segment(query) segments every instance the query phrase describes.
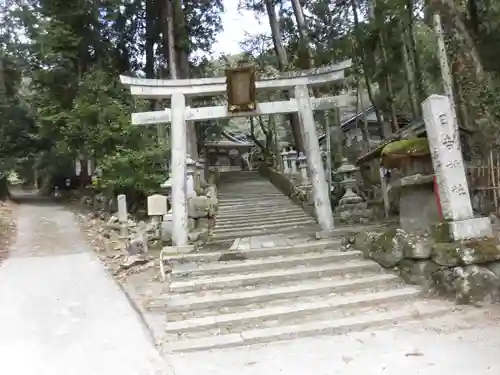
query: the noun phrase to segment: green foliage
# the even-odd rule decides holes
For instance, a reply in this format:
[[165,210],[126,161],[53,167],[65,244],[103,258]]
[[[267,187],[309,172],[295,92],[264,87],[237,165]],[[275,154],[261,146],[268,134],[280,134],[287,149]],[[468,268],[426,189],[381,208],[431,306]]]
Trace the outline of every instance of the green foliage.
[[130,117],[133,109],[130,96],[117,81],[119,77],[113,77],[101,70],[95,69],[84,75],[80,81],[71,109],[67,113],[61,132],[63,139],[59,146],[64,148],[69,153],[82,153],[86,155],[92,155],[95,159],[99,160],[118,148],[126,149],[130,148],[134,149],[143,146],[145,142],[141,134],[141,129],[134,127],[130,124]]
[[102,172],[102,176],[99,180],[101,188],[105,191],[111,191],[115,194],[124,193],[135,196],[142,194],[148,195],[159,191],[161,183],[165,182],[166,176],[163,166],[163,151],[158,149],[140,150],[132,150],[128,149],[104,157],[100,165]]
[[[163,182],[168,142],[159,142],[156,128],[134,128],[130,123],[131,112],[158,109],[169,103],[134,101],[118,81],[119,74],[165,78],[169,69],[166,36],[164,0],[136,0],[78,1],[70,4],[59,0],[24,0],[0,9],[0,60],[2,64],[0,84],[0,178],[17,165],[19,170],[29,173],[29,162],[36,164],[48,181],[53,174],[73,172],[75,158],[84,157],[92,160],[104,170],[101,185],[108,191],[133,190],[141,194],[153,191]],[[304,9],[307,44],[302,39],[290,1],[271,0],[276,10],[281,41],[287,56],[285,70],[305,68],[311,61],[317,66],[355,57],[355,72],[346,82],[319,89],[314,93],[334,95],[344,89],[359,90],[377,85],[370,100],[388,114],[388,108],[393,102],[398,112],[409,112],[409,79],[405,73],[404,44],[401,39],[400,22],[414,44],[406,46],[420,85],[419,100],[431,93],[442,91],[441,74],[437,58],[435,38],[429,16],[435,9],[413,0],[360,1],[352,2],[323,0],[298,2]],[[494,2],[467,0],[457,8],[440,10],[447,35],[447,45],[461,98],[458,102],[468,125],[473,124],[479,132],[476,143],[493,147],[498,141],[500,74],[495,54],[500,44],[500,6]],[[175,0],[174,14],[175,52],[181,71],[192,76],[220,76],[225,68],[243,57],[256,65],[260,76],[270,76],[278,71],[279,66],[272,37],[265,33],[250,35],[244,44],[245,54],[212,59],[209,52],[221,27],[222,0]],[[248,132],[251,126],[245,118],[226,121],[207,121],[198,125],[197,134],[200,139],[219,138],[222,128]],[[259,126],[254,128],[256,138],[263,139],[274,128],[285,139],[290,127],[279,117],[259,119]],[[241,0],[240,6],[266,17],[264,0]],[[259,93],[258,101],[285,100],[284,92]],[[473,44],[485,70],[478,73],[469,39]],[[203,98],[204,104],[221,104],[221,98]],[[310,47],[313,56],[305,56],[304,46]],[[391,83],[393,93],[387,94],[387,82]],[[456,26],[464,22],[465,31]],[[354,24],[354,15],[358,16],[358,25]],[[192,106],[202,105],[194,100]]]

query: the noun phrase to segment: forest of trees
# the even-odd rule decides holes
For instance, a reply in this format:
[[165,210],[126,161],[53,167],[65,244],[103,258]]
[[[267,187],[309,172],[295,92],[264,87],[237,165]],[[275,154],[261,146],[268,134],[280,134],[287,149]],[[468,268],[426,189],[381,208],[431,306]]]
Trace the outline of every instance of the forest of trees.
[[[34,167],[46,183],[57,173],[74,171],[74,157],[94,159],[103,171],[102,187],[113,189],[132,187],[144,190],[155,189],[164,178],[163,161],[168,152],[167,129],[135,128],[130,125],[130,114],[134,111],[163,108],[167,103],[134,100],[119,82],[119,74],[143,76],[151,78],[183,78],[219,75],[223,67],[240,59],[253,62],[261,73],[311,68],[352,58],[355,66],[345,84],[353,90],[366,91],[380,120],[382,115],[397,131],[396,114],[403,112],[416,119],[421,117],[420,102],[429,94],[443,92],[433,20],[434,13],[441,16],[453,79],[455,99],[460,123],[473,130],[478,153],[496,147],[498,139],[500,68],[495,51],[500,50],[500,2],[487,0],[241,0],[240,6],[268,19],[272,32],[252,35],[242,42],[243,56],[211,60],[211,47],[221,29],[222,0],[11,0],[0,11],[0,196],[6,195],[6,175],[14,168],[26,179],[33,178]],[[197,124],[196,133],[198,143],[225,124]],[[290,130],[298,148],[302,148],[298,134],[298,120],[291,117]],[[81,163],[85,174],[87,163]]]

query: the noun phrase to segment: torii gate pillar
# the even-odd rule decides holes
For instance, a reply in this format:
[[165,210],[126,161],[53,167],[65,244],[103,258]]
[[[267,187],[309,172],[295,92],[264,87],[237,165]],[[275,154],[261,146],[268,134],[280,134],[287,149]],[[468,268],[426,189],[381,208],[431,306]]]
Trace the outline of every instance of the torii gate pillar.
[[187,133],[185,115],[186,104],[185,95],[181,93],[173,93],[171,100],[171,112],[172,116],[171,127],[171,140],[172,144],[171,151],[172,201],[173,226],[172,231],[172,241],[174,246],[183,246],[188,245],[188,218],[187,195],[187,178],[186,174],[187,170],[186,162],[187,158]]
[[295,97],[297,104],[299,117],[303,128],[305,148],[308,159],[308,165],[309,175],[311,179],[316,218],[321,228],[322,232],[318,233],[317,237],[329,236],[332,231],[333,233],[334,225],[333,215],[329,195],[330,194],[322,160],[319,143],[317,137],[312,105],[307,85],[297,85],[294,89]]

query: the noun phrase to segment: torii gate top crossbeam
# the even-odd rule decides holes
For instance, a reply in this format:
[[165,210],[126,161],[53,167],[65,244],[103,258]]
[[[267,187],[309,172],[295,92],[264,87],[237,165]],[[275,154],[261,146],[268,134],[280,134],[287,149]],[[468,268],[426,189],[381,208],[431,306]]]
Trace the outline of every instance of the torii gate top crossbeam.
[[[122,84],[130,86],[131,94],[138,97],[143,98],[157,99],[170,97],[176,93],[181,93],[187,96],[203,96],[208,95],[221,94],[226,92],[226,78],[222,77],[172,80],[154,79],[136,78],[125,76],[120,76]],[[307,70],[282,73],[274,77],[266,78],[256,81],[256,90],[280,90],[289,89],[299,85],[315,86],[327,84],[327,83],[344,79],[344,70],[352,66],[352,60],[347,60],[338,64]]]

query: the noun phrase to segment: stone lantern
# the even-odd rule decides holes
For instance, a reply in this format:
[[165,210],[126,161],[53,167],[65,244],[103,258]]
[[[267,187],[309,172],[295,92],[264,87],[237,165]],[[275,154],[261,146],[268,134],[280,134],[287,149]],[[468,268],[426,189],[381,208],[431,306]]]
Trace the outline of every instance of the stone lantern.
[[288,156],[288,150],[287,152],[284,148],[281,154],[283,163],[283,171],[286,175],[287,174],[289,173]]
[[297,161],[298,159],[300,173],[301,177],[301,184],[303,185],[307,185],[309,184],[307,168],[307,157],[301,152],[300,151]]
[[356,224],[354,223],[365,224],[370,222],[373,217],[373,210],[369,208],[367,203],[358,195],[354,191],[357,182],[356,175],[359,170],[359,168],[350,163],[346,157],[342,161],[341,166],[335,171],[343,180],[339,183],[345,188],[345,192],[340,200],[336,209],[335,210],[335,215],[336,219],[345,224]]
[[200,181],[201,185],[205,184],[206,183],[205,168],[206,168],[205,159],[202,157],[201,156],[196,164],[196,167]]
[[169,207],[167,214],[163,215],[163,219],[161,223],[161,232],[160,236],[163,241],[170,241],[171,239],[173,228],[173,217],[172,208],[171,195],[172,181],[171,174],[169,174],[169,178],[162,184],[161,183],[161,188],[166,190],[167,200]]
[[187,197],[189,198],[197,195],[195,189],[195,179],[194,181],[196,170],[196,163],[189,155],[186,160],[186,180],[187,178],[186,185],[186,189]]
[[290,165],[290,169],[289,173],[294,174],[295,174],[298,172],[296,162],[297,162],[298,154],[296,150],[292,149],[290,149],[290,151],[288,153],[288,158]]
[[356,174],[359,170],[359,168],[350,163],[347,158],[342,158],[341,166],[337,169],[336,173],[342,177],[342,182],[339,183],[345,188],[345,192],[338,205],[353,203],[358,203],[363,202],[363,199],[356,194],[353,189],[356,187],[357,182],[356,178]]
[[171,212],[171,195],[172,181],[171,174],[169,174],[169,176],[167,180],[162,184],[159,186],[163,189],[165,189],[165,190],[170,208],[169,212]]

